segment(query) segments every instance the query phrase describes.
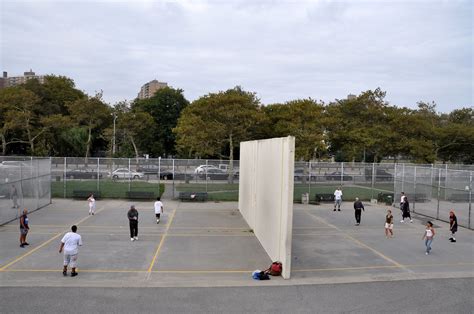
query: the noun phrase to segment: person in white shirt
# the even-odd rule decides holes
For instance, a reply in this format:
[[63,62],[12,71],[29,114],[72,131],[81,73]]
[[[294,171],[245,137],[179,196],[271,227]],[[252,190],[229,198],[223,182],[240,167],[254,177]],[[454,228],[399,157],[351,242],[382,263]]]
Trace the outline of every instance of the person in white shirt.
[[63,275],[67,277],[67,267],[70,266],[72,270],[71,273],[71,277],[77,276],[78,273],[76,272],[78,252],[78,247],[82,245],[82,239],[80,235],[76,233],[77,229],[76,224],[71,227],[72,232],[69,232],[65,234],[61,241],[61,244],[59,250],[60,254],[64,249],[64,260]]
[[335,198],[334,211],[336,211],[336,206],[338,209],[338,211],[341,211],[340,208],[342,201],[342,196],[343,194],[341,190],[341,187],[339,187],[335,190],[334,194]]
[[91,193],[87,200],[88,201],[89,211],[89,215],[94,215],[95,211],[95,204],[96,202],[93,194]]
[[160,200],[160,197],[157,197],[157,199],[154,204],[154,208],[156,219],[156,223],[159,224],[161,216],[164,212],[164,208],[163,204]]

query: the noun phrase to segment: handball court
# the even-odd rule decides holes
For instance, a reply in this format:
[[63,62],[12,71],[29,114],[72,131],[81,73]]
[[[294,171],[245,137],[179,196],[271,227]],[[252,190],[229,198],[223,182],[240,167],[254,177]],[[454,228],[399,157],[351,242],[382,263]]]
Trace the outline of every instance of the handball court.
[[[295,205],[293,221],[292,276],[290,280],[274,277],[268,281],[256,281],[251,278],[251,271],[268,267],[272,262],[237,209],[238,204],[230,202],[185,203],[164,200],[165,211],[160,224],[156,224],[152,202],[133,202],[122,200],[97,200],[96,215],[88,216],[87,201],[55,199],[51,205],[29,214],[30,230],[27,240],[30,244],[27,248],[19,248],[19,224],[17,220],[0,227],[0,286],[60,286],[133,287],[176,286],[243,286],[333,283],[438,278],[474,277],[474,250],[473,231],[459,227],[456,243],[449,243],[449,227],[445,222],[434,221],[437,233],[429,256],[424,255],[424,243],[421,239],[427,218],[414,215],[414,223],[400,223],[399,210],[393,209],[395,238],[385,239],[383,225],[387,207],[367,203],[360,226],[354,226],[354,213],[351,202],[344,202],[341,212],[332,212],[332,204],[312,205]],[[75,223],[84,243],[79,252],[78,267],[79,276],[74,278],[62,276],[62,254],[58,253],[61,238]],[[139,214],[139,240],[131,243],[126,213],[131,204],[135,204]]]

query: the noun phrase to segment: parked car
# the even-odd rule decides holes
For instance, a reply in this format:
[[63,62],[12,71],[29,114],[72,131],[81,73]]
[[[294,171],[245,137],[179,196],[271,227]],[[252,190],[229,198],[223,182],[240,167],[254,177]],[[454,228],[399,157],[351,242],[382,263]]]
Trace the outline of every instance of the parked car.
[[98,174],[96,170],[86,169],[73,169],[75,170],[70,170],[66,171],[66,178],[71,179],[97,179],[97,177],[102,178],[102,173]]
[[[199,174],[199,177],[204,179],[206,176],[208,180],[227,180],[229,176],[229,173],[226,171],[216,168],[217,169],[212,168],[208,168],[207,171],[207,173],[203,173]],[[234,173],[233,177],[237,179],[238,175]]]
[[206,173],[206,168],[208,173],[209,171],[207,170],[214,169],[219,171],[223,171],[222,170],[215,166],[211,165],[199,165],[194,171],[195,174],[202,174]]
[[[376,169],[376,173],[375,180],[378,181],[393,181],[393,175],[385,170],[383,169]],[[372,169],[365,169],[365,177],[368,181],[372,180]]]
[[330,181],[331,180],[336,181],[340,181],[341,179],[341,174],[342,176],[342,180],[345,181],[349,181],[353,180],[353,177],[349,175],[344,174],[342,175],[340,171],[336,171],[325,175],[326,180]]
[[159,173],[160,179],[167,180],[172,180],[174,175],[172,170],[161,167],[161,168],[157,165],[153,164],[149,164],[147,165],[142,165],[137,168],[137,172],[141,172],[145,174],[146,175],[158,175]]
[[110,174],[110,177],[115,180],[120,179],[138,179],[143,178],[145,174],[142,172],[140,172],[132,171],[126,168],[120,168],[118,169],[117,169]]

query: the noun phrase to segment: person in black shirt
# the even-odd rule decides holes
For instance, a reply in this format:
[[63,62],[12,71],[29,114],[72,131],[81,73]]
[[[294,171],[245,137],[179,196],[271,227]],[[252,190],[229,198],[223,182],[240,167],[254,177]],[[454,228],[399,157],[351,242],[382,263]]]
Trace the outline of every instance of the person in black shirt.
[[28,212],[26,208],[23,211],[22,217],[21,215],[20,218],[20,247],[22,247],[22,249],[25,245],[29,245],[30,244],[26,242],[26,238],[29,231],[29,221],[27,215]]
[[354,205],[355,214],[356,224],[355,224],[356,226],[360,225],[361,215],[362,210],[363,210],[365,211],[364,207],[361,201],[360,201],[358,197],[356,197],[355,201],[353,207]]
[[455,235],[455,234],[457,231],[458,227],[457,218],[455,214],[453,209],[451,209],[449,215],[451,216],[449,217],[450,225],[451,237],[449,240],[452,242],[456,242]]
[[134,205],[131,205],[130,209],[127,214],[128,220],[129,218],[130,234],[131,240],[132,242],[138,240],[138,211],[136,210]]

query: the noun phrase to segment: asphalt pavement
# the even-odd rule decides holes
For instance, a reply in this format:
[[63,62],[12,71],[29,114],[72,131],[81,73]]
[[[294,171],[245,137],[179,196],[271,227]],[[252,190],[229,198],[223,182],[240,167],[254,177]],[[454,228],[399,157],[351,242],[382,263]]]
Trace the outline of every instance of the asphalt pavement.
[[152,313],[431,313],[472,313],[474,309],[472,290],[474,281],[471,277],[466,279],[439,279],[343,284],[306,285],[269,287],[260,287],[256,281],[253,287],[198,288],[67,288],[21,287],[17,288],[7,287],[0,288],[1,313]]

